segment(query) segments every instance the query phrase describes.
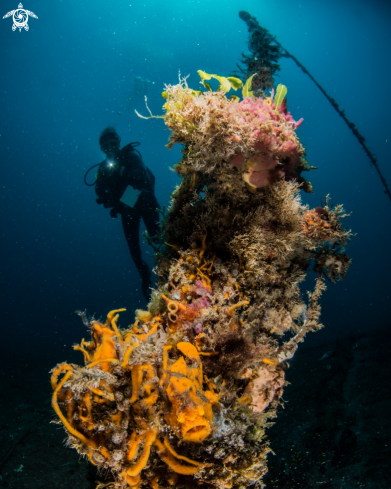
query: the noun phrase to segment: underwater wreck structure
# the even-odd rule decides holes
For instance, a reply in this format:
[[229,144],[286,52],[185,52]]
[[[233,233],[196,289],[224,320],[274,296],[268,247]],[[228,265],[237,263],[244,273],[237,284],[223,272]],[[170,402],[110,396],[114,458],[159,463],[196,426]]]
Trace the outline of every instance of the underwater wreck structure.
[[[262,488],[269,450],[265,431],[276,414],[284,388],[287,365],[306,334],[321,328],[319,299],[325,287],[324,278],[334,281],[344,276],[351,262],[342,247],[352,234],[341,227],[341,218],[345,216],[342,206],[331,206],[327,198],[325,206],[309,209],[301,203],[299,190],[311,191],[312,187],[302,176],[303,171],[310,169],[296,132],[298,125],[286,108],[286,87],[281,85],[267,98],[256,98],[251,90],[251,79],[243,87],[239,79],[215,76],[199,71],[205,92],[190,89],[185,78],[176,85],[166,87],[163,120],[171,132],[169,148],[176,143],[183,144],[183,157],[175,169],[182,179],[172,195],[170,207],[162,222],[162,240],[166,243],[157,253],[158,284],[146,311],[136,310],[136,323],[123,329],[117,325],[121,310],[110,311],[105,322],[87,318],[80,312],[92,338],[76,346],[84,355],[84,366],[61,363],[52,372],[53,406],[69,437],[69,444],[102,470],[106,469],[110,477],[97,487],[122,488],[181,489],[198,487],[228,489]],[[303,298],[299,288],[310,267],[316,272],[316,284],[308,298]],[[232,89],[243,89],[243,100],[226,94]],[[213,77],[219,81],[218,91],[212,91],[209,82]]]

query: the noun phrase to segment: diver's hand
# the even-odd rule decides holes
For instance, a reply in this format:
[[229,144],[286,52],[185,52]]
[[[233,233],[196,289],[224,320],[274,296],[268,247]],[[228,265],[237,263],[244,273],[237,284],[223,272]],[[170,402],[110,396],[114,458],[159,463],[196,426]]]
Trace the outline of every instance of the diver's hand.
[[107,199],[97,198],[96,201],[99,205],[102,204],[103,204],[104,208],[108,208],[111,207],[110,203]]

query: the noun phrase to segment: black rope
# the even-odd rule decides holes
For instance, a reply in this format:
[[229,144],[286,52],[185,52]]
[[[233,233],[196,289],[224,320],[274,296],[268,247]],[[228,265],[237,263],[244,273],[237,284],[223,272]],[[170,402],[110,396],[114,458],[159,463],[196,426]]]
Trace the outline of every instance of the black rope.
[[[321,91],[345,122],[359,142],[375,168],[384,186],[384,191],[391,200],[391,192],[385,178],[380,169],[375,156],[370,150],[366,144],[365,139],[359,131],[354,123],[347,118],[344,109],[341,109],[335,99],[328,94],[324,88],[320,85],[303,64],[300,63],[298,59],[287,50],[264,28],[259,23],[256,18],[252,16],[247,11],[241,11],[238,16],[247,23],[249,34],[249,49],[252,55],[242,55],[241,63],[246,66],[246,70],[237,65],[242,75],[249,75],[249,72],[257,68],[256,64],[260,61],[267,67],[273,66],[274,70],[272,74],[279,69],[279,65],[275,64],[277,60],[276,56],[291,58],[302,71],[307,74]],[[257,57],[261,54],[260,59]],[[263,89],[267,88],[266,84]]]
[[335,99],[328,94],[325,90],[316,80],[306,68],[305,66],[301,64],[297,58],[286,50],[279,42],[275,40],[275,41],[281,48],[283,51],[282,57],[291,58],[301,70],[311,78],[311,79],[321,91],[331,104],[338,113],[343,119],[354,135],[358,140],[361,145],[377,171],[382,182],[385,188],[384,192],[388,195],[391,201],[391,194],[390,189],[383,174],[382,173],[377,162],[377,158],[375,156],[370,150],[366,144],[365,139],[362,135],[358,130],[355,124],[349,120],[345,114],[344,109],[341,109]]

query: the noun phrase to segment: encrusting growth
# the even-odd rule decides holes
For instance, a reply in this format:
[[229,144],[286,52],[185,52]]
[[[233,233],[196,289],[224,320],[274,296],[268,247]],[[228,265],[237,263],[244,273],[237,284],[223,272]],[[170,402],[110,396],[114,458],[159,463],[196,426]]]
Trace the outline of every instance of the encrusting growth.
[[[269,450],[264,431],[275,416],[283,391],[287,364],[306,334],[321,328],[319,299],[325,287],[324,280],[334,281],[344,276],[351,262],[342,248],[352,234],[341,227],[340,220],[345,215],[341,206],[332,207],[327,199],[324,207],[309,209],[301,204],[299,189],[311,191],[311,186],[300,174],[310,169],[295,131],[298,125],[287,110],[284,87],[265,99],[255,98],[248,83],[244,88],[244,100],[225,96],[230,88],[237,88],[241,81],[200,72],[203,85],[212,77],[221,82],[218,92],[191,90],[184,79],[178,85],[166,87],[164,121],[172,132],[169,145],[184,144],[183,157],[176,170],[183,180],[173,193],[170,208],[163,221],[163,238],[167,245],[156,257],[159,284],[146,311],[136,310],[136,322],[125,330],[117,326],[120,310],[111,311],[103,324],[80,313],[92,337],[74,348],[84,355],[85,366],[62,363],[52,373],[53,407],[69,435],[69,443],[94,464],[111,472],[113,481],[98,484],[99,488],[145,488],[157,489],[202,487],[228,489],[261,488]],[[306,303],[298,287],[311,265],[317,274],[315,289]]]

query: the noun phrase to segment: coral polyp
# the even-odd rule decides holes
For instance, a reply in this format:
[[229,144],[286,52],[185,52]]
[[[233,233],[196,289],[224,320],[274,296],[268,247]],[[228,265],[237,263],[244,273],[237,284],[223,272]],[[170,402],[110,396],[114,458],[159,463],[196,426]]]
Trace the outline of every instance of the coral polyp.
[[[82,316],[92,338],[74,347],[84,355],[85,366],[64,363],[57,366],[52,373],[53,406],[69,437],[70,444],[101,469],[109,470],[113,479],[97,486],[116,488],[186,489],[198,487],[228,489],[262,488],[269,448],[265,431],[276,414],[283,392],[288,364],[307,333],[321,328],[319,299],[325,287],[325,278],[333,281],[343,278],[351,262],[342,249],[352,234],[343,229],[340,220],[345,214],[341,206],[329,206],[309,209],[300,202],[300,189],[311,190],[310,184],[301,177],[301,172],[310,168],[304,158],[304,151],[295,132],[298,126],[286,109],[285,90],[279,91],[278,110],[272,95],[264,100],[248,96],[241,102],[228,98],[222,91],[201,93],[191,90],[183,79],[178,85],[166,87],[165,122],[172,131],[169,145],[184,144],[182,161],[175,167],[182,180],[173,193],[169,210],[162,223],[162,240],[168,245],[156,255],[158,286],[153,292],[147,311],[136,311],[135,324],[122,329],[117,324],[121,310],[111,311],[104,323]],[[316,272],[315,288],[306,301],[299,287],[310,267]],[[221,86],[229,86],[221,76]]]

